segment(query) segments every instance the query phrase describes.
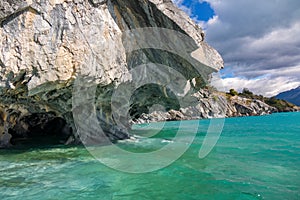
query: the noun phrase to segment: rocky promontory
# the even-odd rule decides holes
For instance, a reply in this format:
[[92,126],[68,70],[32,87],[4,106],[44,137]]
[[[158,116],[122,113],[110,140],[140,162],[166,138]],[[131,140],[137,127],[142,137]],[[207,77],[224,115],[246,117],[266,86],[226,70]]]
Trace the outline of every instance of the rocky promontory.
[[279,112],[295,112],[300,111],[300,107],[288,102],[281,100],[277,99],[274,97],[269,98],[259,95],[255,95],[251,92],[247,90],[241,93],[233,92],[224,93],[226,92],[220,92],[214,89],[203,88],[193,95],[195,98],[195,102],[189,106],[181,108],[177,110],[172,109],[168,111],[162,110],[156,110],[152,112],[147,113],[143,113],[139,118],[132,120],[132,124],[137,123],[137,124],[154,122],[161,121],[187,120],[202,119],[221,118],[234,117],[255,116],[266,115]]
[[[0,115],[0,147],[6,147],[20,143],[76,143],[80,141],[78,132],[90,131],[92,135],[98,131],[94,124],[92,118],[97,120],[105,134],[98,138],[97,142],[102,143],[101,137],[107,137],[112,142],[129,137],[126,123],[155,104],[164,102],[167,109],[177,109],[179,105],[172,101],[177,94],[172,93],[166,84],[173,82],[175,77],[170,76],[169,82],[162,86],[157,80],[155,84],[147,84],[135,92],[129,103],[128,115],[121,125],[113,115],[111,100],[116,88],[133,81],[134,77],[143,77],[133,71],[138,66],[149,63],[155,63],[169,67],[180,74],[186,82],[179,82],[184,88],[180,92],[182,98],[196,92],[207,83],[210,73],[217,71],[223,67],[223,61],[220,55],[204,41],[204,34],[201,28],[197,25],[183,12],[174,5],[171,0],[53,0],[48,1],[40,0],[5,0],[0,2]],[[166,69],[157,67],[154,72],[146,68],[143,74],[150,78],[150,73],[156,73],[161,75],[170,73]],[[94,97],[93,106],[87,107],[87,103],[82,102],[90,95]],[[144,98],[148,95],[157,98],[149,98],[145,105]],[[144,41],[143,46],[138,46],[135,42]],[[162,77],[161,81],[168,80]],[[131,48],[137,46],[141,48]]]

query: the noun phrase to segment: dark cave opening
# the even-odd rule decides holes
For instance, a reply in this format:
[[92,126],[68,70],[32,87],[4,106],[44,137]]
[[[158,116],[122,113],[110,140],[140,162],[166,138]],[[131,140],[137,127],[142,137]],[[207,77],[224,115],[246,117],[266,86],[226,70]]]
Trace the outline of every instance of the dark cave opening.
[[17,147],[20,146],[29,147],[44,146],[64,144],[73,131],[71,129],[64,118],[55,116],[53,113],[35,113],[28,116],[23,117],[18,120],[14,126],[8,129],[8,133],[12,135],[11,141],[10,141],[12,145]]

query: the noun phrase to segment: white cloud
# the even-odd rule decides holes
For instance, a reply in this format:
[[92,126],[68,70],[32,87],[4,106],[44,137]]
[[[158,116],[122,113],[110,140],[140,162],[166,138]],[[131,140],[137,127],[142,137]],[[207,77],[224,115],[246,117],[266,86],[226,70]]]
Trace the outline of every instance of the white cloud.
[[[226,71],[230,71],[235,78],[224,78],[224,86],[228,89],[232,88],[241,89],[244,87],[251,89],[255,92],[265,95],[270,96],[274,95],[279,92],[296,87],[300,84],[300,0],[270,0],[266,1],[254,0],[251,1],[247,0],[223,0],[208,0],[217,15],[211,21],[199,23],[205,28],[206,36],[206,40],[219,51],[224,59]],[[197,0],[201,2],[204,0]]]
[[197,22],[204,31],[206,30],[208,26],[210,26],[219,22],[218,20],[219,20],[218,16],[216,15],[214,15],[214,16],[207,21],[208,22],[204,21],[197,21]]
[[207,23],[208,25],[212,25],[217,23],[218,21],[218,16],[216,15],[214,15],[213,18],[210,18]]
[[299,85],[300,85],[300,81],[294,78],[295,79],[291,79],[288,77],[279,76],[277,77],[272,77],[267,76],[255,79],[250,79],[237,77],[227,78],[222,79],[222,81],[214,81],[212,85],[222,91],[229,91],[232,87],[240,92],[244,89],[242,88],[248,88],[248,89],[256,94],[262,94],[268,97],[274,96],[279,93],[283,91],[289,90],[295,88]]

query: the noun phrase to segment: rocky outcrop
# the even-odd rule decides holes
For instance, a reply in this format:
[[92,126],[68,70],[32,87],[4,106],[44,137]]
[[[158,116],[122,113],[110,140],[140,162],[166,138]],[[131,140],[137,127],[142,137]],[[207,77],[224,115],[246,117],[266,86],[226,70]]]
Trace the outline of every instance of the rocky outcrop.
[[[78,132],[85,131],[87,127],[92,135],[98,131],[90,117],[97,120],[106,135],[111,141],[128,138],[126,121],[139,117],[142,113],[146,113],[157,104],[162,103],[169,110],[175,110],[180,108],[181,104],[173,100],[179,96],[185,102],[184,107],[196,101],[190,97],[205,85],[211,73],[223,67],[222,57],[212,48],[204,42],[204,35],[201,29],[190,20],[186,14],[176,8],[170,0],[54,0],[47,1],[41,0],[25,0],[19,1],[5,0],[0,2],[0,85],[1,89],[0,98],[0,146],[5,147],[23,140],[52,138],[55,144],[59,141],[68,142],[75,142],[79,140]],[[129,84],[142,73],[136,75],[137,67],[148,63],[158,63],[178,72],[181,76],[167,78],[161,78],[161,81],[167,80],[166,84],[146,84],[143,91],[138,89],[130,100],[127,118],[120,120],[113,116],[111,101],[117,86]],[[168,74],[168,69],[157,67],[154,71],[145,67],[144,74],[153,74],[152,78],[158,78],[154,74]],[[181,91],[173,92],[165,85],[176,82],[178,77],[186,81],[177,82],[184,87]],[[142,49],[132,48],[132,43],[138,38],[145,43]],[[147,27],[155,27],[154,31],[148,28],[145,32],[132,31]],[[194,111],[185,111],[193,115],[199,112]],[[82,121],[81,125],[74,123],[74,120]],[[85,101],[92,102],[94,106],[89,106]],[[170,51],[175,48],[180,53]],[[120,96],[120,104],[127,104],[122,101]],[[97,142],[103,142],[100,136]],[[188,38],[183,40],[179,38]]]
[[225,114],[229,117],[236,116],[247,116],[264,115],[273,113],[278,111],[276,108],[269,105],[257,99],[252,99],[236,96],[232,97],[231,96],[228,100],[229,102],[227,108],[227,114]]
[[206,89],[202,89],[193,95],[195,97],[195,101],[191,106],[183,107],[177,110],[171,110],[167,111],[163,110],[155,111],[141,115],[139,118],[132,120],[132,123],[145,123],[161,121],[187,120],[196,119],[218,118],[233,117],[250,116],[265,115],[273,113],[279,111],[275,108],[257,99],[251,99],[243,97],[226,95],[225,93],[214,91],[210,91]]

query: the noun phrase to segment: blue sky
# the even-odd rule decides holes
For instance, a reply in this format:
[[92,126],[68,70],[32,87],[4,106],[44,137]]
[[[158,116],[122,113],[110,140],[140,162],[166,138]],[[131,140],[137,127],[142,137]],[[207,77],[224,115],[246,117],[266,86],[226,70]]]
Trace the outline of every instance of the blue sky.
[[186,0],[181,2],[181,5],[187,7],[185,8],[189,8],[191,11],[190,16],[191,14],[191,17],[197,20],[203,21],[207,21],[215,15],[214,11],[211,7],[209,3],[204,1],[205,2],[196,1]]
[[[300,85],[300,0],[270,0],[266,1],[256,0],[209,0],[205,1],[201,0],[173,0],[179,7],[191,16],[204,30],[206,34],[206,41],[220,52],[225,62],[225,69],[220,72],[223,79],[222,84],[226,90],[232,88],[240,90],[245,87],[248,88],[256,93],[268,96],[273,96],[280,92],[294,88]],[[218,84],[217,87],[221,88]]]

